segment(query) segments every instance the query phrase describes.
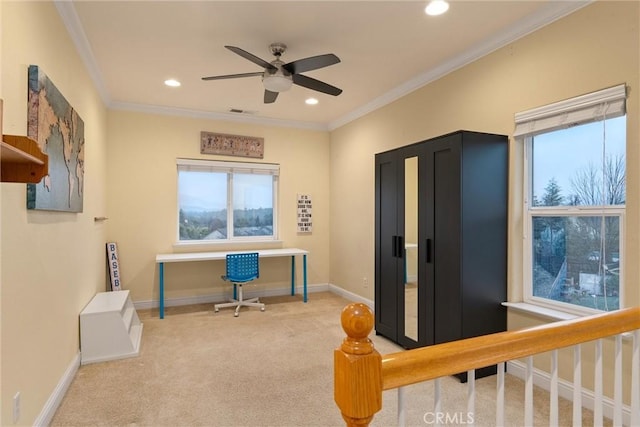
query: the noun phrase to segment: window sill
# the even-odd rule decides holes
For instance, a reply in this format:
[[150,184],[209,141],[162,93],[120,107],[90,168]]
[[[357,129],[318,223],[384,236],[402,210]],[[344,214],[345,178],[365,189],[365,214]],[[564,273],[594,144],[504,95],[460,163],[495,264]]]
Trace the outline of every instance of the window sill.
[[176,242],[172,245],[174,249],[197,249],[204,250],[208,249],[215,250],[236,249],[253,248],[265,248],[282,247],[283,241],[281,240],[245,240],[239,241],[228,242],[230,241],[216,242],[211,241],[203,242],[196,241]]
[[518,311],[530,314],[534,314],[548,319],[555,320],[569,320],[581,317],[581,316],[565,312],[528,303],[522,302],[503,302],[502,305],[515,310]]

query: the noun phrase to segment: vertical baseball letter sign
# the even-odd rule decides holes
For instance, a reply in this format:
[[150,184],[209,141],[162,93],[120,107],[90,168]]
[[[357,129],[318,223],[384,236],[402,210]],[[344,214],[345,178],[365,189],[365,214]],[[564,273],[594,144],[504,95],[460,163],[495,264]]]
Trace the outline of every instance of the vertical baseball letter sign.
[[107,260],[109,267],[111,286],[111,291],[117,291],[121,290],[121,282],[119,262],[118,258],[117,249],[117,245],[114,241],[106,244],[107,248]]

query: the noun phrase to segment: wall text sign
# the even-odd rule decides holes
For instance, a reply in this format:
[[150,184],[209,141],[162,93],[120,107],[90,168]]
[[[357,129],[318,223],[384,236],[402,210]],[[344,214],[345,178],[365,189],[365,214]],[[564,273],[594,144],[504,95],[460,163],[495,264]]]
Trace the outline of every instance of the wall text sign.
[[308,233],[312,232],[312,203],[311,196],[306,194],[297,194],[297,228],[298,232]]

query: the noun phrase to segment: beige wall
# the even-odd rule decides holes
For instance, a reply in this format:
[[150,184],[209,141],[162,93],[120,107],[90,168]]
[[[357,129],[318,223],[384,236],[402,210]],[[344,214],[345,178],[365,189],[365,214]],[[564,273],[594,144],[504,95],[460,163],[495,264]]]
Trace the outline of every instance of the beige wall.
[[[627,168],[628,177],[626,250],[630,260],[638,253],[637,232],[639,228],[638,211],[638,167],[640,151],[638,147],[638,44],[638,2],[601,2],[588,7],[493,53],[395,102],[332,132],[331,158],[332,238],[331,254],[332,282],[370,299],[374,297],[374,289],[361,289],[362,277],[374,277],[374,157],[375,153],[462,129],[512,135],[514,127],[514,113],[625,82],[631,87],[629,98]],[[512,141],[510,145],[510,185],[509,293],[511,301],[521,299],[522,257],[522,146]],[[639,276],[637,262],[626,265],[627,305],[640,303],[637,287],[630,284]],[[354,227],[351,212],[359,212],[359,223]],[[363,251],[371,255],[365,259],[361,257]]]
[[[591,5],[436,81],[393,103],[332,132],[331,151],[331,282],[369,299],[374,299],[373,279],[365,289],[361,278],[374,276],[374,154],[379,152],[461,129],[512,135],[514,127],[514,113],[622,83],[629,85],[627,125],[627,207],[624,251],[628,262],[625,267],[625,306],[640,305],[639,264],[635,261],[640,255],[638,236],[640,232],[640,146],[639,142],[640,56],[640,2],[606,2]],[[522,297],[522,224],[523,148],[511,139],[510,145],[508,294],[511,301],[519,301]],[[545,323],[544,319],[511,312],[509,318],[509,328],[516,328]],[[358,212],[358,221],[354,224],[352,212]]]
[[[105,111],[51,2],[0,2],[0,93],[5,100],[4,133],[26,134],[26,66],[39,64],[84,119],[87,144],[84,214],[25,211],[25,185],[0,183],[1,242],[0,255],[1,390],[0,425],[11,425],[11,397],[19,390],[22,396],[22,425],[32,424],[78,351],[78,314],[94,293],[105,289],[104,242],[118,241],[124,285],[136,301],[158,300],[155,254],[174,251],[176,212],[175,157],[222,159],[199,154],[198,139],[200,130],[265,137],[265,161],[281,164],[280,201],[280,234],[283,245],[309,249],[309,284],[332,283],[373,301],[374,295],[374,153],[461,129],[509,134],[513,132],[513,113],[624,82],[632,88],[628,99],[627,202],[625,254],[630,261],[638,258],[640,156],[639,107],[640,70],[639,63],[639,2],[598,2],[481,59],[385,107],[329,133],[198,119]],[[522,147],[512,141],[510,146],[509,299],[521,299],[522,231]],[[167,268],[167,298],[207,295],[219,291],[222,264],[206,263],[197,266],[175,265]],[[296,233],[296,193],[307,193],[313,196],[314,232],[310,235]],[[272,259],[261,270],[261,286],[287,287],[288,262]],[[640,305],[639,263],[626,265],[626,305]],[[545,322],[534,316],[510,313],[509,328],[529,326]],[[107,223],[94,223],[93,216],[109,216]]]
[[106,110],[98,97],[53,4],[48,2],[1,2],[1,80],[4,103],[4,133],[26,135],[27,125],[27,68],[30,64],[39,65],[84,120],[86,141],[84,213],[26,211],[26,184],[0,183],[1,199],[1,322],[1,426],[12,425],[12,398],[17,391],[21,392],[21,412],[20,425],[32,425],[64,373],[78,354],[79,346],[78,314],[97,291],[104,289],[106,224],[94,223],[93,217],[106,215]]
[[[249,160],[280,164],[279,205],[279,236],[282,242],[275,244],[248,245],[250,248],[263,247],[297,247],[308,250],[308,284],[327,284],[329,280],[329,138],[328,132],[261,126],[218,121],[111,111],[109,115],[108,190],[109,241],[117,241],[124,288],[131,290],[132,299],[136,302],[158,300],[158,269],[155,262],[155,254],[185,251],[244,249],[239,245],[214,245],[186,248],[174,248],[177,232],[177,185],[176,158],[191,158],[248,161],[237,157],[201,155],[199,151],[200,132],[205,131],[263,137],[265,141],[264,160]],[[224,272],[224,262],[165,264],[165,298],[169,301],[176,298],[215,295],[230,288],[219,278]],[[260,277],[252,289],[286,289],[290,282],[290,261],[286,258],[262,259]],[[296,197],[298,193],[311,194],[313,204],[313,233],[297,233],[297,210]],[[298,259],[298,284],[301,283],[302,267]]]

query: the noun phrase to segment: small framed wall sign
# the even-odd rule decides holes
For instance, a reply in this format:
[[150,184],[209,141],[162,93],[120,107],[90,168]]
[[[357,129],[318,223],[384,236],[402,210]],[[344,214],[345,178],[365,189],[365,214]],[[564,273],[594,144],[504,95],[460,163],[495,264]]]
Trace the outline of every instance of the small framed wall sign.
[[262,159],[264,156],[264,138],[247,136],[233,135],[208,132],[202,131],[200,141],[200,150],[201,154],[213,154],[233,156],[256,158]]
[[297,228],[298,232],[303,233],[312,233],[312,203],[311,196],[307,194],[297,194]]
[[107,261],[109,268],[110,279],[111,285],[111,291],[121,291],[121,278],[119,262],[117,248],[117,244],[114,242],[110,242],[106,244],[107,257]]

